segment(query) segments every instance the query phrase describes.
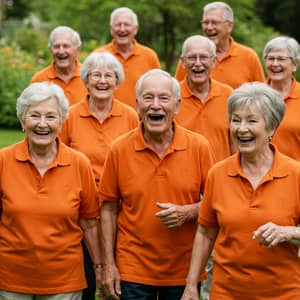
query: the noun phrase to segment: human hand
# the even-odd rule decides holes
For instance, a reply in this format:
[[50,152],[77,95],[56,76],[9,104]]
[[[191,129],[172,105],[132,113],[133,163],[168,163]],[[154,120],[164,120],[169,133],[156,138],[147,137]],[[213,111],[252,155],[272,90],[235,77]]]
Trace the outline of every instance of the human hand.
[[119,272],[116,266],[114,265],[107,265],[103,267],[102,278],[102,290],[106,296],[102,299],[119,300],[120,298],[121,292],[120,277]]
[[184,205],[178,205],[170,203],[161,203],[157,202],[156,204],[159,208],[163,208],[162,209],[161,211],[156,213],[155,216],[159,218],[168,228],[173,228],[181,226],[186,220],[187,218],[187,212]]
[[265,245],[267,248],[271,248],[276,246],[280,243],[285,242],[292,240],[296,229],[296,227],[292,226],[280,226],[270,222],[267,223],[259,227],[253,234],[253,239],[255,239],[259,238],[258,242],[260,246],[261,245]]
[[199,295],[197,286],[187,284],[184,290],[184,292],[181,298],[181,300],[199,300]]

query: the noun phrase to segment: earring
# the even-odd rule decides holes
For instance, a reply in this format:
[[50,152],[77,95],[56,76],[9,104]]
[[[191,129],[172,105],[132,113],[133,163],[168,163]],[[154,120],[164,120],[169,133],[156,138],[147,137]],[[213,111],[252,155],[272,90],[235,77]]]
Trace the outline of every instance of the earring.
[[271,142],[272,140],[272,136],[268,136],[268,141]]

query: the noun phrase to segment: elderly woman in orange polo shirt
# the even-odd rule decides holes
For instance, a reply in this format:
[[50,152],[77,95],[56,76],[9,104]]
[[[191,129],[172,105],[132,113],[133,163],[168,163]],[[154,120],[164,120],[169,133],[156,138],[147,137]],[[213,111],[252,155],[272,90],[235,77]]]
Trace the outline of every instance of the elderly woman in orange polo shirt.
[[[89,93],[87,97],[77,104],[71,107],[68,119],[64,123],[61,135],[62,141],[69,146],[84,153],[91,161],[97,185],[99,184],[103,169],[105,158],[110,145],[115,138],[124,133],[136,127],[139,121],[136,111],[132,108],[116,99],[113,95],[115,91],[124,79],[123,67],[119,61],[111,54],[107,52],[94,52],[87,57],[83,63],[81,69],[81,78],[85,85]],[[86,275],[88,282],[89,288],[83,292],[83,300],[95,300],[95,287],[93,266],[87,251],[83,243],[85,258]]]
[[263,56],[265,61],[265,67],[267,74],[267,84],[280,93],[284,101],[286,108],[285,116],[281,124],[273,137],[273,142],[281,152],[295,159],[300,161],[300,124],[299,120],[300,108],[300,83],[295,79],[294,75],[300,62],[300,47],[298,43],[294,38],[282,36],[281,37],[277,37],[269,41],[264,48]]
[[[17,115],[26,134],[24,141],[0,150],[0,271],[0,299],[29,300],[35,299],[40,300],[80,300],[82,291],[86,286],[83,264],[83,258],[80,241],[84,238],[90,250],[95,264],[101,264],[101,259],[96,218],[99,214],[99,205],[97,199],[97,191],[90,162],[85,156],[63,144],[58,138],[62,124],[68,112],[68,101],[60,87],[52,83],[41,82],[29,85],[22,93],[17,101]],[[96,272],[100,273],[98,268]]]
[[297,227],[300,216],[300,163],[280,153],[276,147],[270,142],[285,113],[285,105],[279,93],[263,83],[248,83],[235,90],[228,99],[228,109],[231,137],[238,150],[236,154],[218,163],[212,167],[209,173],[201,206],[199,210],[198,227],[194,242],[190,267],[186,281],[186,287],[182,299],[198,300],[197,279],[200,272],[204,267],[214,245],[214,266],[211,295],[211,300],[260,299],[278,299],[283,300],[300,299],[300,267],[298,255],[298,247],[300,239],[300,231]]

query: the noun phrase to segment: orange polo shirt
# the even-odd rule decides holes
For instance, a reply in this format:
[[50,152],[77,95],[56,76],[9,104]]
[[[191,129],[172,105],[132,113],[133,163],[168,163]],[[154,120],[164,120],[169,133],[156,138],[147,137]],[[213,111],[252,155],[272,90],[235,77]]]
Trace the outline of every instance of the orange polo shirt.
[[215,243],[213,279],[210,300],[243,299],[247,300],[278,299],[283,300],[300,299],[300,263],[298,255],[298,247],[285,242],[271,249],[258,245],[258,240],[252,240],[252,234],[256,229],[267,222],[271,222],[283,226],[296,226],[300,221],[300,164],[274,149],[275,153],[273,165],[264,177],[258,187],[254,190],[241,169],[240,162],[240,157],[238,153],[218,163],[210,170],[202,203],[199,213],[198,222],[206,226],[219,226],[219,232]]
[[132,52],[130,56],[126,59],[120,54],[114,45],[113,39],[112,42],[96,49],[95,51],[108,51],[111,53],[119,60],[123,67],[124,73],[124,80],[117,89],[114,94],[117,99],[129,105],[134,108],[136,108],[136,97],[135,88],[137,80],[146,72],[152,69],[160,68],[160,63],[157,54],[150,48],[140,44],[134,40],[134,47]]
[[28,143],[26,138],[25,140],[0,151],[0,203],[1,211],[0,234],[0,289],[14,292],[36,294],[52,294],[76,291],[86,288],[86,283],[83,264],[82,248],[80,242],[83,236],[79,223],[79,218],[93,218],[99,216],[99,205],[97,201],[97,192],[90,163],[84,155],[60,143],[56,159],[49,167],[42,178],[31,160],[28,150]]
[[[122,280],[144,284],[164,286],[165,285],[184,285],[188,270],[194,236],[196,229],[196,222],[188,222],[178,228],[167,228],[154,214],[162,209],[158,209],[155,202],[168,202],[181,205],[199,203],[199,194],[203,192],[208,170],[213,165],[213,159],[209,144],[205,137],[185,129],[175,124],[173,140],[162,160],[153,152],[144,141],[141,125],[137,128],[117,139],[108,153],[100,186],[100,201],[121,201],[121,208],[118,215],[116,255],[117,264]],[[206,274],[201,274],[203,279]]]
[[68,98],[70,106],[84,99],[88,92],[83,82],[80,77],[80,68],[81,64],[77,60],[75,73],[68,83],[64,82],[58,75],[54,67],[53,63],[42,70],[38,72],[33,76],[31,81],[32,83],[37,82],[47,81],[52,82],[60,86],[64,90],[65,96]]
[[272,142],[278,147],[279,151],[299,161],[300,161],[300,84],[294,77],[291,89],[287,97],[284,98],[285,105],[286,109],[285,115],[281,123],[277,129],[274,135]]
[[212,79],[210,81],[210,91],[203,103],[197,96],[196,97],[188,87],[187,76],[185,79],[180,83],[181,91],[181,103],[179,113],[176,117],[177,122],[182,126],[188,129],[199,133],[203,135],[207,138],[211,145],[217,161],[224,159],[230,155],[229,126],[227,114],[227,99],[232,91],[231,87],[223,84]]
[[64,143],[69,146],[84,153],[91,161],[93,168],[96,182],[99,183],[103,170],[105,158],[110,145],[115,138],[124,133],[138,126],[139,120],[136,111],[132,108],[122,103],[115,99],[113,101],[111,112],[102,124],[92,115],[89,109],[87,97],[85,100],[71,107],[68,119],[64,122],[60,136]]
[[[264,72],[259,59],[255,51],[250,48],[238,43],[231,37],[230,39],[231,41],[229,50],[226,55],[220,60],[216,59],[216,63],[214,68],[211,73],[211,77],[216,80],[223,83],[227,84],[233,88],[237,88],[242,84],[246,82],[251,82],[256,81],[263,82],[265,79]],[[179,81],[183,80],[187,72],[183,68],[181,60],[179,60],[176,71],[175,76]]]

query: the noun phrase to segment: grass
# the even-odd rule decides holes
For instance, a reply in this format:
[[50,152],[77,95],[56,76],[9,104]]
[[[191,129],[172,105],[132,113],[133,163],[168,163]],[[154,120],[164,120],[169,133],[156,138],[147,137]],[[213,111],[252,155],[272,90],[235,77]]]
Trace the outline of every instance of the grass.
[[0,148],[13,144],[23,139],[24,137],[24,133],[20,130],[2,129],[0,129]]

